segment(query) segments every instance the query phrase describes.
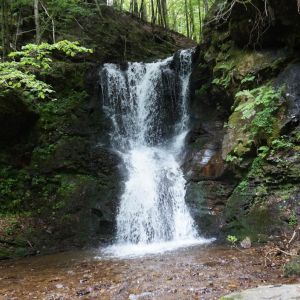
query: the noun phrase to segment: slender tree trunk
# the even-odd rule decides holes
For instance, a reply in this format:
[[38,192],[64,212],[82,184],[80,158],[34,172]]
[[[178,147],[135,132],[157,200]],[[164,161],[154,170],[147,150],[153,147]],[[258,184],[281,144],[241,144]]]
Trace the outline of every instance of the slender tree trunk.
[[96,8],[101,19],[102,18],[103,18],[100,5],[98,1],[99,0],[94,0],[95,2]]
[[52,27],[52,37],[53,43],[56,43],[56,35],[55,22],[53,16],[50,15],[46,7],[41,0],[40,3],[46,14],[51,21]]
[[203,0],[204,5],[204,9],[205,15],[208,13],[209,7],[208,0]]
[[161,0],[161,9],[162,13],[163,23],[164,28],[168,28],[168,19],[167,8],[167,4],[166,0]]
[[22,11],[21,9],[18,15],[16,30],[14,45],[14,51],[16,51],[17,50],[17,46],[19,34],[21,21],[22,17],[21,16],[21,11]]
[[1,3],[1,26],[2,52],[2,56],[3,62],[6,58],[7,54],[9,51],[10,34],[9,17],[9,13],[10,9],[9,2],[6,1],[8,0],[2,0]]
[[151,23],[154,25],[156,21],[155,12],[154,4],[154,0],[151,0]]
[[194,15],[193,9],[192,0],[189,0],[189,9],[190,25],[190,37],[195,39],[194,33],[195,33]]
[[158,24],[161,26],[163,26],[162,14],[161,7],[161,0],[157,0],[156,3],[157,3],[157,7],[155,8],[157,8]]
[[6,54],[5,47],[6,49],[5,44],[6,35],[5,30],[5,8],[6,0],[2,0],[1,3],[1,31],[2,49],[2,59],[4,62]]
[[138,16],[139,12],[138,4],[137,0],[131,0],[131,5],[130,3],[131,9],[131,13],[136,16]]
[[143,21],[147,21],[147,8],[145,4],[145,1],[143,0],[141,0],[140,9],[140,17]]
[[39,44],[40,42],[41,37],[40,34],[40,30],[39,13],[39,0],[34,0],[34,18],[35,22],[36,36],[36,44]]
[[185,8],[186,22],[186,26],[187,36],[190,37],[190,34],[189,21],[188,5],[187,0],[185,0]]
[[172,28],[174,31],[178,31],[177,18],[174,8],[172,11],[172,17],[173,21]]
[[199,40],[200,40],[202,32],[202,19],[201,6],[201,2],[202,1],[198,0],[198,9],[199,25]]

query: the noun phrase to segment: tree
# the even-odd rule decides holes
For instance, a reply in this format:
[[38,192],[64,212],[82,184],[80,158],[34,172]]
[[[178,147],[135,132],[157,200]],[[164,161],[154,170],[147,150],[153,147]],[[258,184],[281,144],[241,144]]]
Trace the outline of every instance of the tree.
[[179,32],[196,40],[200,39],[203,24],[203,20],[214,0],[119,0],[112,3],[116,8],[128,11],[134,15],[137,16],[144,21],[148,21],[154,25],[158,25],[164,28],[168,28]]
[[41,36],[40,29],[39,12],[39,0],[34,0],[34,18],[35,22],[36,38],[36,44],[39,44],[40,42]]
[[54,51],[60,52],[66,56],[72,57],[80,53],[91,53],[93,50],[80,46],[78,42],[72,42],[64,40],[54,44],[42,43],[38,45],[34,44],[28,44],[22,47],[22,51],[12,52],[9,55],[10,61],[0,63],[0,94],[4,95],[10,91],[14,91],[23,94],[24,98],[31,101],[37,98],[43,99],[53,93],[51,86],[37,78],[37,75],[41,73],[41,72],[46,73],[51,70],[52,60],[51,56]]

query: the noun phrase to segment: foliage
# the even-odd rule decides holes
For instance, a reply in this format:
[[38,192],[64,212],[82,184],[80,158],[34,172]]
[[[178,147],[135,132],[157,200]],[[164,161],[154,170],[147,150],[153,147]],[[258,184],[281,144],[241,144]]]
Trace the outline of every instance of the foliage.
[[284,136],[281,137],[272,141],[272,148],[275,150],[280,150],[289,149],[293,147],[294,145],[289,139],[288,137]]
[[290,216],[289,219],[289,225],[292,226],[292,227],[297,225],[298,223],[297,215],[296,215],[295,211],[293,211]]
[[293,257],[290,261],[285,264],[284,269],[284,276],[288,277],[289,276],[300,276],[300,256]]
[[31,73],[25,68],[21,67],[19,63],[14,61],[12,62],[8,62],[0,63],[0,94],[4,95],[11,90],[17,91],[21,91],[25,96],[29,98],[33,98],[37,97],[43,99],[48,95],[53,92],[51,86],[42,81],[37,79],[36,75]]
[[254,81],[256,77],[254,75],[248,74],[241,80],[241,82],[242,84],[252,82]]
[[235,155],[228,154],[226,157],[226,162],[232,163],[231,162],[235,163],[236,162],[240,162],[242,159]]
[[263,170],[263,168],[262,170],[264,160],[260,155],[254,159],[252,163],[250,171],[248,175],[248,177],[256,178],[264,175]]
[[242,180],[244,181],[241,181],[237,188],[237,190],[241,193],[245,193],[247,190],[249,186],[249,184],[247,180]]
[[214,78],[214,79],[212,82],[213,84],[218,85],[226,89],[227,88],[228,88],[231,82],[233,76],[233,72],[234,66],[233,62],[224,62],[217,64],[214,69],[214,73],[218,74],[219,72],[219,76]]
[[236,236],[232,235],[228,235],[226,239],[232,246],[236,246],[235,245],[238,240]]
[[236,107],[235,111],[241,113],[241,119],[247,121],[243,131],[249,132],[251,137],[254,141],[258,142],[262,139],[265,139],[272,134],[274,124],[276,120],[275,118],[275,114],[278,110],[279,106],[279,100],[281,95],[281,91],[276,91],[270,85],[265,85],[258,88],[251,90],[244,90],[239,92],[235,95],[236,101],[240,104]]
[[31,192],[27,188],[30,178],[25,171],[21,171],[17,172],[10,168],[1,168],[0,171],[0,212],[9,212],[14,213],[19,211],[25,209],[26,201],[31,196]]
[[268,146],[261,146],[258,150],[258,155],[259,157],[264,159],[265,158],[268,156],[270,149]]
[[47,74],[51,69],[51,64],[53,61],[53,55],[57,52],[69,57],[73,57],[78,54],[83,53],[91,53],[93,50],[80,46],[78,42],[72,42],[64,40],[54,44],[43,43],[39,45],[29,44],[23,46],[21,51],[13,52],[8,55],[14,61],[4,62],[0,63],[0,94],[4,94],[12,90],[22,93],[27,99],[32,100],[36,98],[44,99],[52,93],[54,92],[51,86],[43,81],[38,79],[37,76]]

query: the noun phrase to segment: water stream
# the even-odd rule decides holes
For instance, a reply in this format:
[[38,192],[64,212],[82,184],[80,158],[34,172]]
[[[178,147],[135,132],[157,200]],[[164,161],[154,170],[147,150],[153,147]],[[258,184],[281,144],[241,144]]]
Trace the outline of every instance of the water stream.
[[197,229],[185,203],[185,187],[186,183],[180,165],[189,122],[188,111],[189,85],[192,68],[192,56],[193,50],[184,50],[172,57],[164,60],[151,63],[129,63],[125,69],[118,65],[112,64],[105,64],[100,73],[103,98],[103,108],[112,121],[111,142],[114,149],[119,152],[125,164],[128,174],[124,192],[121,198],[117,218],[117,233],[115,245],[107,249],[113,254],[119,256],[160,252],[183,246],[208,242],[209,241],[199,237]]

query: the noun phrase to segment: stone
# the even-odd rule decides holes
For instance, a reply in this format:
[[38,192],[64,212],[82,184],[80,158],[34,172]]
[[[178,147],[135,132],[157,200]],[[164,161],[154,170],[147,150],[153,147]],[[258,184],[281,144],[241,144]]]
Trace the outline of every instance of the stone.
[[252,289],[247,290],[240,292],[234,293],[221,297],[221,300],[254,300],[252,299],[259,300],[278,299],[283,300],[300,299],[300,285],[299,284],[295,285],[276,285],[262,286]]
[[60,289],[64,288],[64,285],[63,284],[57,284],[54,286],[58,289]]
[[292,63],[285,68],[279,75],[276,79],[274,84],[278,88],[285,86],[285,92],[284,99],[287,105],[287,111],[284,119],[281,125],[283,134],[286,134],[291,128],[295,127],[299,124],[300,118],[300,63]]
[[241,241],[240,246],[245,249],[247,249],[251,248],[251,239],[248,237],[247,237]]

